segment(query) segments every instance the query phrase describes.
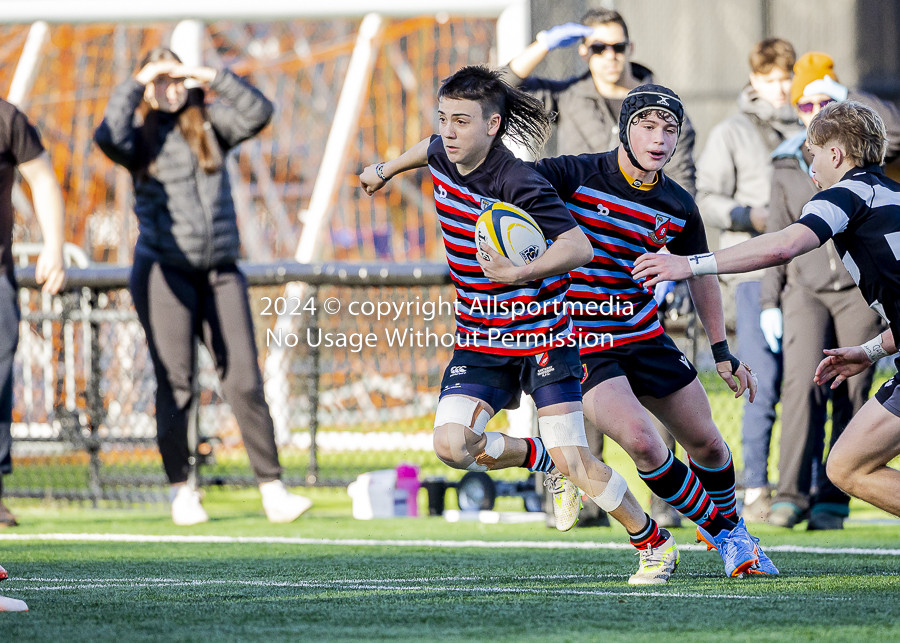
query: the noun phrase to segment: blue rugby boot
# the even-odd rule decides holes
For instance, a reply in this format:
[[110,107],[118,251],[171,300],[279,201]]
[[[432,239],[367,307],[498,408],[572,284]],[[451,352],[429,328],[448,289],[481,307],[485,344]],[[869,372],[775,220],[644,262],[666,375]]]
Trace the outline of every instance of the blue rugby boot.
[[742,518],[731,532],[721,531],[717,536],[713,536],[703,528],[698,526],[697,531],[698,541],[706,543],[708,549],[715,549],[721,556],[725,565],[726,574],[730,577],[740,577],[745,573],[749,572],[751,567],[759,563],[756,544],[747,531]]

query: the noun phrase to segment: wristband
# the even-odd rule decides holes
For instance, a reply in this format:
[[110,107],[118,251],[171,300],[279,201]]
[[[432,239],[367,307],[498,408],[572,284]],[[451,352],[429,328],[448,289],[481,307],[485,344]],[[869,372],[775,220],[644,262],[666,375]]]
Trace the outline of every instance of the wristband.
[[714,275],[718,273],[717,263],[713,252],[703,254],[696,254],[687,257],[691,268],[693,276],[710,275]]
[[711,345],[712,352],[715,363],[726,362],[730,363],[733,375],[737,371],[741,364],[740,360],[731,354],[728,345],[727,340],[723,340]]
[[383,170],[383,166],[385,165],[385,161],[380,163],[376,164],[375,169],[377,175],[384,181],[388,181],[390,177],[385,177]]
[[888,356],[887,352],[883,347],[881,334],[875,338],[861,345],[871,363],[875,363],[882,358]]

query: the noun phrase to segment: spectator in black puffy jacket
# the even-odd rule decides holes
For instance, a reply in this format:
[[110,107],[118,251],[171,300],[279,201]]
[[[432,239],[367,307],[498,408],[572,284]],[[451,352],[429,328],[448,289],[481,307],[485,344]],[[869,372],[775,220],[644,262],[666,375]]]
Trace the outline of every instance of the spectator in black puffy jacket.
[[[184,66],[172,51],[160,48],[149,52],[136,76],[114,90],[94,140],[108,157],[130,171],[134,185],[134,209],[140,225],[129,289],[146,335],[157,381],[156,406],[158,443],[171,490],[173,522],[182,526],[208,521],[198,490],[189,485],[188,417],[193,395],[197,337],[204,342],[214,360],[226,399],[235,413],[252,466],[260,485],[264,509],[271,522],[289,522],[300,516],[313,503],[287,491],[280,479],[281,474],[272,421],[264,396],[245,277],[236,265],[241,245],[225,160],[228,150],[257,134],[270,121],[274,106],[262,93],[228,70]],[[202,85],[207,85],[222,98],[207,104]],[[185,79],[201,86],[186,88]]]

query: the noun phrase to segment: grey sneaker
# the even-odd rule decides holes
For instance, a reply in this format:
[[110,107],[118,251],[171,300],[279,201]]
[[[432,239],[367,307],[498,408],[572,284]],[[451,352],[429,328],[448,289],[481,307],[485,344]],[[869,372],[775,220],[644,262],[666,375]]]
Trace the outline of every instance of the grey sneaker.
[[747,489],[744,496],[750,495],[750,492],[755,491],[756,498],[748,504],[744,504],[741,515],[747,523],[753,523],[768,522],[772,508],[770,492],[768,488],[760,488],[755,490]]
[[801,512],[798,507],[790,503],[777,503],[773,505],[768,519],[768,523],[775,526],[791,529],[800,522],[801,516]]

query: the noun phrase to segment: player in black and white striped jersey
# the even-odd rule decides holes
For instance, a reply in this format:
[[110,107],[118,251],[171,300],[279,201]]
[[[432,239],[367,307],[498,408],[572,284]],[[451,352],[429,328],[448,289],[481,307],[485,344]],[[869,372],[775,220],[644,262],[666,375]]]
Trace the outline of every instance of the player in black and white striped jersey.
[[[884,124],[874,110],[853,100],[825,106],[809,126],[807,142],[814,158],[810,171],[822,190],[807,203],[798,222],[776,233],[763,235],[727,249],[691,257],[649,254],[635,260],[634,278],[647,280],[645,285],[706,274],[738,273],[785,263],[831,240],[868,304],[888,322],[890,329],[860,346],[827,350],[814,378],[820,385],[833,379],[832,388],[886,356],[898,352],[896,334],[900,329],[900,184],[886,177],[881,168],[888,142]],[[886,465],[900,453],[900,377],[894,375],[856,415],[832,449],[827,462],[827,476],[843,490],[900,517],[900,472]]]

